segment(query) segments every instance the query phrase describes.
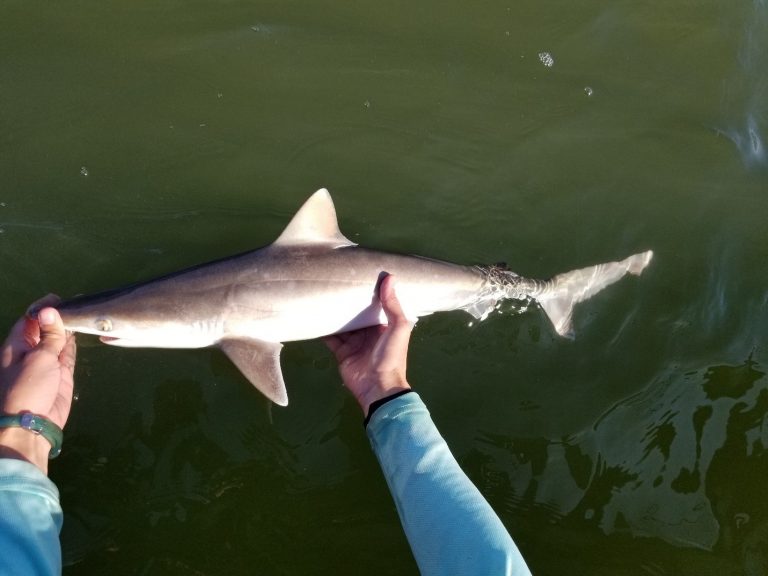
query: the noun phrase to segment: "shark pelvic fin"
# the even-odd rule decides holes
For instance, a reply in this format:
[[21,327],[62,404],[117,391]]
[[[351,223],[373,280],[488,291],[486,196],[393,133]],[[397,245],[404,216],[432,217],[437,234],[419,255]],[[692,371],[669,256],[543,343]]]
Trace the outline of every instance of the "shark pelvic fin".
[[339,229],[334,204],[328,191],[324,188],[317,191],[305,202],[273,245],[289,245],[313,243],[330,244],[333,248],[345,246],[353,246],[357,245],[345,237]]
[[233,338],[220,341],[219,345],[222,350],[250,382],[271,401],[281,406],[286,406],[289,402],[280,365],[280,354],[283,344],[248,338]]

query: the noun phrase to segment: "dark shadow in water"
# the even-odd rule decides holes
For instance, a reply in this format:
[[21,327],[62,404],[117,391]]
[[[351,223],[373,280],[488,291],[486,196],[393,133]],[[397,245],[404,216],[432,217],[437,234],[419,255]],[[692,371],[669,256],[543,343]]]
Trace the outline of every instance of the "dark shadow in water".
[[[151,557],[154,548],[163,538],[156,538],[163,525],[174,520],[184,520],[193,510],[210,502],[210,480],[226,459],[224,452],[205,435],[205,408],[199,383],[193,381],[169,380],[156,387],[151,424],[147,428],[140,413],[133,414],[126,434],[108,458],[99,455],[96,439],[82,436],[72,442],[73,450],[64,457],[58,472],[60,486],[77,487],[71,494],[61,494],[65,515],[62,543],[65,565],[75,564],[95,553],[117,558],[124,554]],[[82,462],[92,462],[89,468],[84,467]]]
[[708,369],[704,376],[705,381],[703,387],[708,399],[713,401],[722,398],[731,398],[735,399],[743,397],[754,385],[758,381],[766,374],[757,368],[757,364],[750,356],[742,366],[714,366]]
[[[151,416],[135,413],[122,441],[107,460],[98,456],[96,439],[83,436],[74,440],[59,465],[58,485],[73,488],[61,495],[66,517],[62,539],[66,575],[160,575],[313,574],[350,573],[350,566],[364,567],[368,559],[380,554],[392,559],[387,574],[397,575],[417,573],[388,490],[368,445],[361,442],[369,458],[363,472],[340,481],[338,485],[315,485],[295,456],[296,446],[288,445],[268,419],[245,424],[241,440],[250,456],[236,461],[213,440],[200,383],[173,379],[157,386]],[[363,439],[359,417],[348,425]],[[347,549],[345,542],[355,542],[354,549]]]
[[[743,402],[736,403],[730,410],[725,443],[715,452],[706,474],[706,493],[712,505],[712,510],[721,528],[715,550],[739,555],[743,560],[746,567],[750,566],[749,574],[765,574],[768,567],[768,499],[765,494],[765,485],[768,480],[768,449],[761,438],[754,439],[754,433],[765,428],[768,411],[768,389],[762,389],[752,407]],[[759,566],[763,569],[754,573],[754,566]]]

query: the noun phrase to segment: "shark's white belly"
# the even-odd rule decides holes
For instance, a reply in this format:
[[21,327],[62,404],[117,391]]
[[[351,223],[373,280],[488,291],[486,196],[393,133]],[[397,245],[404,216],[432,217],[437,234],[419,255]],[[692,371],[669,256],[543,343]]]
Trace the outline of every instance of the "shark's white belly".
[[[386,323],[386,319],[374,291],[375,281],[329,290],[315,290],[303,298],[302,288],[288,284],[281,289],[292,297],[275,295],[271,298],[258,297],[258,302],[254,299],[251,307],[246,300],[235,307],[224,323],[225,337],[244,336],[271,342],[283,342],[312,339],[327,335],[379,324]],[[420,317],[437,311],[454,309],[466,302],[466,296],[457,299],[451,296],[436,299],[435,290],[426,284],[419,285],[402,283],[396,287],[399,300],[407,317],[414,322]]]

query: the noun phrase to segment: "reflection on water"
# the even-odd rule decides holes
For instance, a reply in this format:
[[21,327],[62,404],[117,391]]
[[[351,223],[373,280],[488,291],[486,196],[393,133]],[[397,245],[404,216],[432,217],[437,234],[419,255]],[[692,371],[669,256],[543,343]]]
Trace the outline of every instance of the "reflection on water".
[[[380,554],[391,555],[391,574],[413,574],[413,564],[381,476],[363,474],[331,484],[317,481],[295,456],[300,447],[286,443],[268,417],[246,423],[238,437],[249,456],[236,458],[214,440],[214,428],[228,425],[226,420],[213,420],[198,382],[187,380],[167,380],[157,386],[149,422],[139,412],[133,414],[126,434],[109,459],[97,456],[96,438],[84,436],[68,439],[74,446],[62,461],[57,480],[62,487],[66,519],[62,537],[64,564],[71,570],[83,569],[95,574],[285,574],[285,566],[292,566],[295,574],[313,574],[319,557],[331,574],[366,564],[366,559]],[[349,435],[361,439],[360,419],[355,412],[354,422],[342,422],[336,431],[345,443]],[[367,538],[348,550],[338,541],[358,538],[363,529]],[[360,493],[357,483],[373,488],[376,494]],[[328,550],[344,551],[336,557],[328,557]],[[85,471],[82,462],[93,462]]]
[[740,152],[745,163],[749,167],[765,167],[768,161],[768,157],[760,130],[757,118],[752,112],[748,112],[742,126],[724,132],[734,143]]
[[[763,491],[768,474],[768,380],[763,369],[750,357],[740,365],[720,365],[682,372],[676,369],[658,378],[642,392],[615,405],[590,428],[573,437],[555,439],[533,438],[509,438],[487,433],[480,438],[480,452],[472,454],[465,463],[497,507],[508,511],[515,522],[531,513],[541,521],[567,526],[592,527],[607,535],[623,534],[660,538],[669,543],[708,550],[739,558],[744,566],[768,567],[768,502]],[[752,568],[747,574],[764,574]]]
[[[247,465],[237,464],[210,436],[211,426],[199,383],[187,380],[168,380],[156,387],[151,421],[146,423],[138,412],[131,417],[128,431],[110,458],[98,457],[93,438],[76,438],[77,452],[64,461],[62,484],[74,483],[83,489],[69,498],[64,494],[67,521],[62,536],[65,565],[76,564],[87,556],[98,565],[106,566],[116,561],[134,563],[144,570],[192,570],[186,563],[204,564],[210,562],[210,545],[221,553],[232,547],[226,542],[203,542],[213,533],[221,533],[224,540],[234,532],[244,538],[260,538],[253,530],[268,530],[271,522],[265,518],[275,507],[271,497],[285,498],[286,489],[300,484],[301,475],[287,445],[267,422],[253,422],[242,431],[240,440],[252,457]],[[66,472],[75,460],[94,462],[84,477],[70,478]],[[253,488],[254,480],[259,481],[259,495],[255,498],[243,498]],[[253,500],[253,507],[243,508],[243,500]],[[177,542],[175,546],[168,548],[168,542]]]
[[747,12],[742,41],[738,57],[740,72],[726,85],[726,103],[730,114],[734,116],[733,125],[721,132],[733,141],[739,151],[746,166],[768,168],[768,154],[765,141],[765,130],[768,125],[768,4],[763,0],[752,0],[752,9]]

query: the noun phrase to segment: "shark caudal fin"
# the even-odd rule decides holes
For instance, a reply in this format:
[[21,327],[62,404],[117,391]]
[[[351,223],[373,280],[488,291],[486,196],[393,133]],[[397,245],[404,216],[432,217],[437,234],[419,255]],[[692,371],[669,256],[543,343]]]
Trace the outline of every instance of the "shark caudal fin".
[[628,273],[634,275],[640,275],[650,262],[653,256],[652,250],[630,256],[622,261],[601,264],[557,275],[545,284],[541,292],[535,297],[549,318],[558,334],[572,338],[574,334],[572,324],[573,306],[589,298],[620,279]]

